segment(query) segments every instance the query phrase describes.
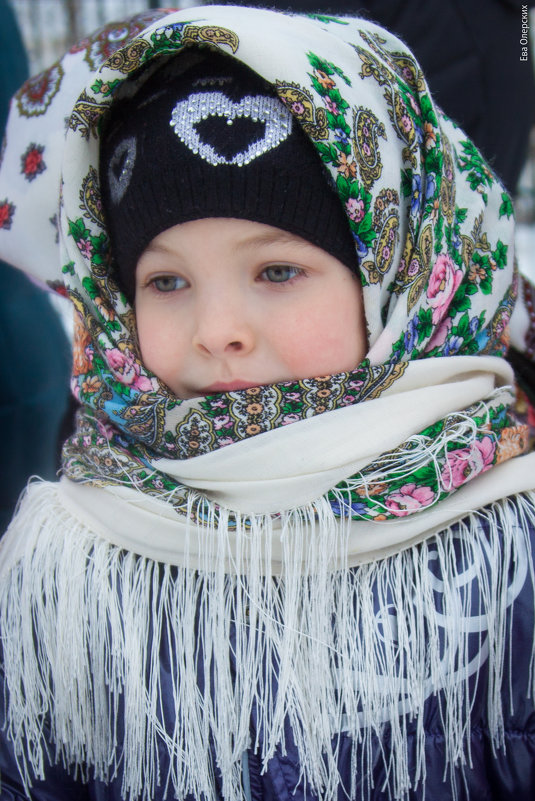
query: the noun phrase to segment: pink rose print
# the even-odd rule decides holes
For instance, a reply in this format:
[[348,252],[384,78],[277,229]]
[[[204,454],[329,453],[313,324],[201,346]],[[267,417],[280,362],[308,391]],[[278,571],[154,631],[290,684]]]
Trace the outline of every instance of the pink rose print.
[[346,201],[346,206],[347,212],[349,217],[356,222],[359,222],[364,216],[364,202],[362,199],[350,198]]
[[335,115],[339,114],[339,110],[337,104],[331,98],[327,97],[326,96],[325,101],[326,105],[329,111],[334,115]]
[[401,123],[403,130],[407,133],[411,131],[412,127],[412,122],[409,116],[406,113],[401,116]]
[[434,494],[432,490],[429,486],[417,487],[415,483],[409,483],[387,496],[385,500],[385,505],[392,514],[399,517],[406,516],[430,505],[434,499]]
[[85,258],[90,259],[92,255],[93,249],[92,244],[89,239],[81,239],[77,241],[77,245],[81,253]]
[[114,430],[112,426],[108,423],[101,420],[97,419],[97,427],[101,435],[107,440],[111,439],[114,434]]
[[216,430],[225,429],[229,429],[232,425],[232,421],[229,415],[219,415],[214,418],[214,426]]
[[471,479],[484,472],[492,466],[496,448],[494,440],[490,436],[486,436],[480,441],[476,441],[468,447],[452,451],[447,454],[447,460],[441,472],[442,485],[446,491],[458,488]]
[[88,345],[83,351],[87,361],[88,365],[87,369],[91,369],[92,365],[93,365],[94,353],[94,348],[92,345]]
[[76,399],[80,401],[80,396],[81,392],[79,384],[75,376],[72,376],[70,380],[70,387],[71,391]]
[[429,342],[425,349],[426,353],[436,347],[441,347],[446,340],[450,332],[452,325],[452,319],[448,318],[442,321]]
[[300,418],[297,414],[289,413],[282,418],[281,423],[283,425],[288,425],[295,422],[298,422]]
[[131,351],[127,348],[123,351],[115,348],[106,350],[105,352],[108,363],[116,379],[121,383],[125,385],[141,391],[150,391],[154,389],[152,380],[145,376],[141,375],[141,367],[136,361]]
[[414,112],[418,115],[420,114],[420,109],[414,98],[410,94],[409,97],[409,101],[412,108]]
[[436,261],[431,274],[427,290],[427,294],[432,310],[432,321],[435,326],[445,317],[450,303],[458,288],[463,278],[463,271],[455,265],[451,257],[448,255],[440,254]]
[[418,274],[418,273],[420,269],[420,265],[417,259],[412,259],[408,267],[407,272],[408,276],[412,278],[413,277]]

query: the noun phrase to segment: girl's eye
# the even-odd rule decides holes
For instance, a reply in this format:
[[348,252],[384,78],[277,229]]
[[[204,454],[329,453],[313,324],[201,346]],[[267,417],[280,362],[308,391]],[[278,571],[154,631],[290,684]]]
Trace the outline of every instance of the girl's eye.
[[170,292],[184,288],[186,285],[186,281],[178,276],[168,275],[164,275],[153,278],[150,282],[155,289],[160,292]]
[[291,280],[303,272],[296,266],[281,264],[276,264],[265,268],[262,272],[262,274],[268,282],[277,283],[283,283]]

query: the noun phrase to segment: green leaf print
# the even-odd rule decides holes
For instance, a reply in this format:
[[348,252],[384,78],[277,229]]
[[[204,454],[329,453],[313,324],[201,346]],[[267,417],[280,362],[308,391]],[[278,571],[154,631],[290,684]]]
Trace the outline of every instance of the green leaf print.
[[70,235],[77,241],[81,239],[87,239],[90,233],[85,224],[83,219],[79,218],[78,220],[73,221],[69,220],[68,224],[69,230]]
[[335,23],[341,25],[348,25],[349,23],[348,21],[332,16],[320,14],[310,13],[305,16],[311,19],[315,19],[326,24],[331,23]]
[[428,95],[424,94],[420,97],[420,105],[424,121],[431,123],[434,127],[438,127],[438,121],[436,116],[430,99]]
[[108,97],[112,95],[115,89],[121,82],[119,79],[109,82],[105,82],[99,79],[91,86],[92,91],[96,94],[100,94],[104,97]]
[[480,193],[485,204],[488,202],[488,194],[482,190],[484,186],[492,187],[494,181],[492,173],[486,164],[481,155],[473,143],[469,141],[465,141],[460,144],[464,152],[459,156],[459,168],[461,172],[467,172],[466,177],[471,189]]
[[337,191],[342,203],[346,203],[350,196],[351,187],[348,180],[342,175],[338,175],[336,181]]
[[425,339],[430,337],[433,330],[432,315],[432,311],[429,307],[428,309],[420,309],[418,313],[419,324],[418,331],[418,344],[420,345]]
[[467,285],[466,287],[462,287],[463,291],[458,291],[451,303],[450,312],[452,316],[453,316],[460,312],[469,310],[472,305],[469,296],[472,292],[466,291],[470,288],[473,288],[473,285]]
[[88,277],[84,277],[82,281],[83,286],[90,298],[94,299],[100,294],[99,290],[92,278]]
[[413,172],[411,169],[401,170],[401,190],[404,197],[410,197],[412,194],[412,188]]
[[506,265],[508,248],[501,240],[498,240],[496,250],[492,251],[492,255],[496,263],[496,265],[499,269],[503,269]]
[[93,265],[102,265],[107,263],[109,258],[108,236],[104,233],[102,233],[97,237],[91,235],[90,239],[93,249],[93,255],[91,261]]
[[324,163],[337,163],[339,158],[339,152],[335,146],[331,142],[330,144],[326,144],[322,142],[315,142],[315,145]]
[[506,193],[502,193],[502,202],[500,206],[499,213],[499,217],[501,218],[505,215],[508,219],[514,214],[514,210],[512,202],[510,196]]
[[458,321],[457,325],[452,328],[452,332],[458,336],[462,337],[464,340],[469,334],[469,330],[470,322],[469,317],[466,311],[465,312]]

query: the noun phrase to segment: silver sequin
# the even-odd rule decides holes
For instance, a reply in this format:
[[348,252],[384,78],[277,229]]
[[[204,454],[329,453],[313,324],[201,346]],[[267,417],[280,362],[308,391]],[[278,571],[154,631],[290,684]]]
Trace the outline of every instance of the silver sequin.
[[[137,147],[135,137],[128,137],[117,146],[108,166],[108,179],[111,199],[114,204],[118,204],[122,200],[130,182],[136,159]],[[120,165],[120,172],[117,171]]]
[[[275,98],[263,96],[246,96],[237,102],[232,100],[222,93],[216,91],[208,93],[196,93],[177,103],[173,110],[170,123],[179,139],[195,154],[214,166],[222,164],[232,164],[238,166],[244,166],[263,154],[278,147],[291,133],[292,117],[289,111]],[[213,146],[202,141],[194,126],[201,121],[214,116],[226,118],[229,125],[237,118],[247,118],[265,123],[264,138],[252,142],[245,151],[236,154],[230,159],[217,152]]]

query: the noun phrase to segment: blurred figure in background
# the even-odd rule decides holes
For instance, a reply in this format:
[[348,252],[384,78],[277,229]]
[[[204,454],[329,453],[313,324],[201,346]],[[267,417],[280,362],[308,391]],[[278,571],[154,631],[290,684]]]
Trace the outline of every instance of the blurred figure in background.
[[[4,532],[11,518],[19,495],[32,474],[51,479],[55,477],[59,462],[58,445],[61,427],[68,409],[71,348],[59,318],[46,293],[19,271],[0,261],[0,370],[3,386],[0,402],[0,430],[2,461],[2,472],[0,484],[0,536]],[[10,98],[28,76],[28,60],[14,14],[7,0],[0,0],[0,132],[4,131]]]
[[511,0],[402,0],[277,0],[268,4],[249,0],[242,5],[263,5],[297,12],[363,16],[390,30],[405,41],[419,60],[436,102],[469,136],[483,153],[510,192],[514,194],[527,154],[529,132],[535,121],[535,82],[531,57],[521,62],[522,10],[535,6],[533,0],[525,4]]
[[[522,9],[534,6],[533,2],[522,4],[516,0],[451,0],[444,2],[435,0],[362,0],[362,11],[370,18],[399,34],[417,55],[439,106],[466,131],[489,161],[509,191],[514,194],[527,156],[529,133],[535,121],[535,82],[532,61],[521,61]],[[338,0],[342,7],[351,5],[345,0]]]

